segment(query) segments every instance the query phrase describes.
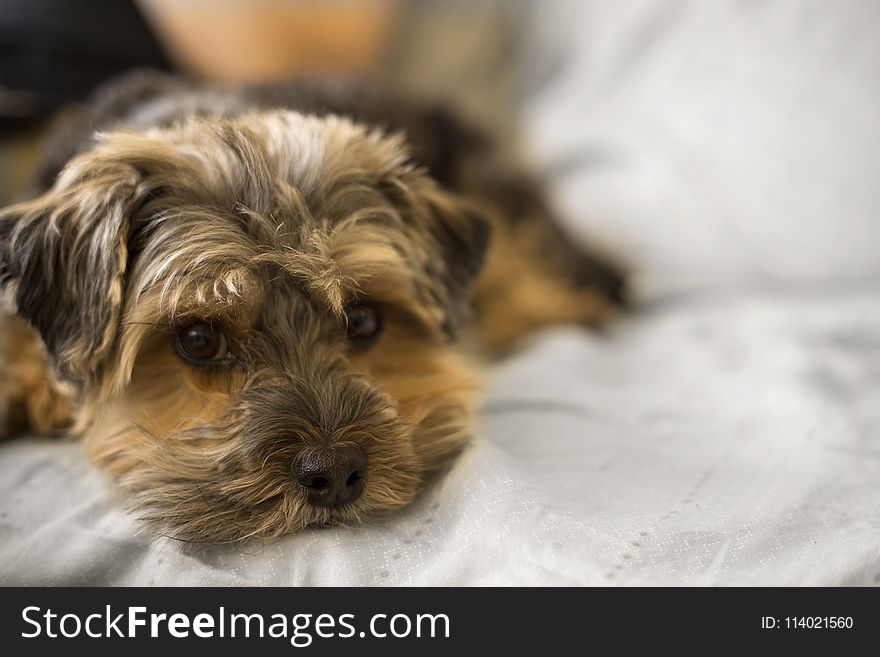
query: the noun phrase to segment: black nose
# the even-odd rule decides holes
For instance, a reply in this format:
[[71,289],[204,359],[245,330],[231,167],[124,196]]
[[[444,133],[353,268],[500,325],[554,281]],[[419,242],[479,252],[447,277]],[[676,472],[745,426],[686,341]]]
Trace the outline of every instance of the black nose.
[[305,489],[308,501],[312,505],[338,508],[350,503],[359,497],[363,491],[366,472],[367,460],[365,453],[360,448],[346,447],[312,449],[293,465],[293,475],[296,482]]

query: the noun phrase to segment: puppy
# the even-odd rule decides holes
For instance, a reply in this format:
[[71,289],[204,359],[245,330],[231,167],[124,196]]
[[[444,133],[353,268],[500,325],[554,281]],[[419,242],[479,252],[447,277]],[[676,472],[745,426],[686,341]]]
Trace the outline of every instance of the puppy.
[[310,525],[353,523],[397,510],[411,501],[428,475],[444,466],[467,444],[476,379],[456,346],[465,331],[491,353],[505,351],[530,330],[562,320],[594,325],[614,315],[623,302],[624,279],[617,265],[573,248],[551,217],[535,184],[505,160],[493,143],[443,110],[367,89],[303,83],[220,91],[155,73],[140,73],[109,87],[53,140],[32,197],[0,212],[0,280],[13,313],[2,317],[5,431],[66,432],[83,440],[89,456],[119,483],[132,506],[156,531],[187,541],[220,542],[281,535]]

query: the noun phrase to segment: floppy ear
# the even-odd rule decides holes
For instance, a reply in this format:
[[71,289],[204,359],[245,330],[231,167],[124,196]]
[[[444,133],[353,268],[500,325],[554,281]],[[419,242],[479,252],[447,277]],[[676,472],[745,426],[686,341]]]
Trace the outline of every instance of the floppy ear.
[[400,209],[405,222],[417,235],[426,252],[424,267],[426,276],[424,281],[430,298],[442,311],[444,318],[442,329],[450,340],[455,338],[460,327],[471,318],[471,288],[482,267],[490,236],[489,220],[471,204],[442,188],[434,180],[416,170],[404,172],[386,184],[387,194]]
[[49,191],[31,200],[0,210],[0,286],[12,285],[17,312],[38,330],[60,374],[73,381],[84,381],[94,374],[114,344],[119,324],[128,255],[127,244],[132,212],[137,203],[140,176],[133,166],[96,157],[83,156],[72,161]]

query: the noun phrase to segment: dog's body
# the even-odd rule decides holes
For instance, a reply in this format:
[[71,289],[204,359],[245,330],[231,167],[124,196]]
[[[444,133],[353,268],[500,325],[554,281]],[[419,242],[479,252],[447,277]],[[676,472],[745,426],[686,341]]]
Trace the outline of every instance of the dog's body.
[[0,213],[0,280],[18,315],[0,318],[6,430],[69,430],[84,439],[91,457],[116,478],[140,512],[161,531],[186,540],[215,541],[278,535],[310,524],[355,521],[400,507],[412,499],[424,477],[458,452],[468,437],[474,376],[453,347],[474,309],[477,339],[490,350],[503,350],[529,330],[563,320],[594,325],[612,315],[623,299],[623,276],[603,259],[574,250],[551,217],[535,184],[501,157],[490,142],[443,111],[361,89],[305,84],[218,91],[157,74],[139,74],[108,89],[59,136],[40,169],[35,196]]

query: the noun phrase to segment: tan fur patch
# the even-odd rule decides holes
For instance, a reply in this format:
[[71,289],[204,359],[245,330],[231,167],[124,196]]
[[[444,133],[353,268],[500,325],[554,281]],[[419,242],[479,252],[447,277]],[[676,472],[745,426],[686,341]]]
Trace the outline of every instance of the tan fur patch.
[[496,353],[508,350],[524,337],[541,328],[563,323],[596,326],[611,321],[621,310],[598,290],[578,286],[555,271],[548,265],[553,255],[538,253],[535,245],[540,243],[534,234],[538,224],[526,221],[516,227],[499,220],[493,226],[493,238],[487,256],[485,267],[475,286],[473,301],[477,323],[478,340],[488,351]]
[[38,334],[17,317],[0,313],[0,404],[0,435],[9,435],[31,430],[45,434],[58,434],[72,425],[75,408],[72,389],[58,380],[50,369],[46,352]]

